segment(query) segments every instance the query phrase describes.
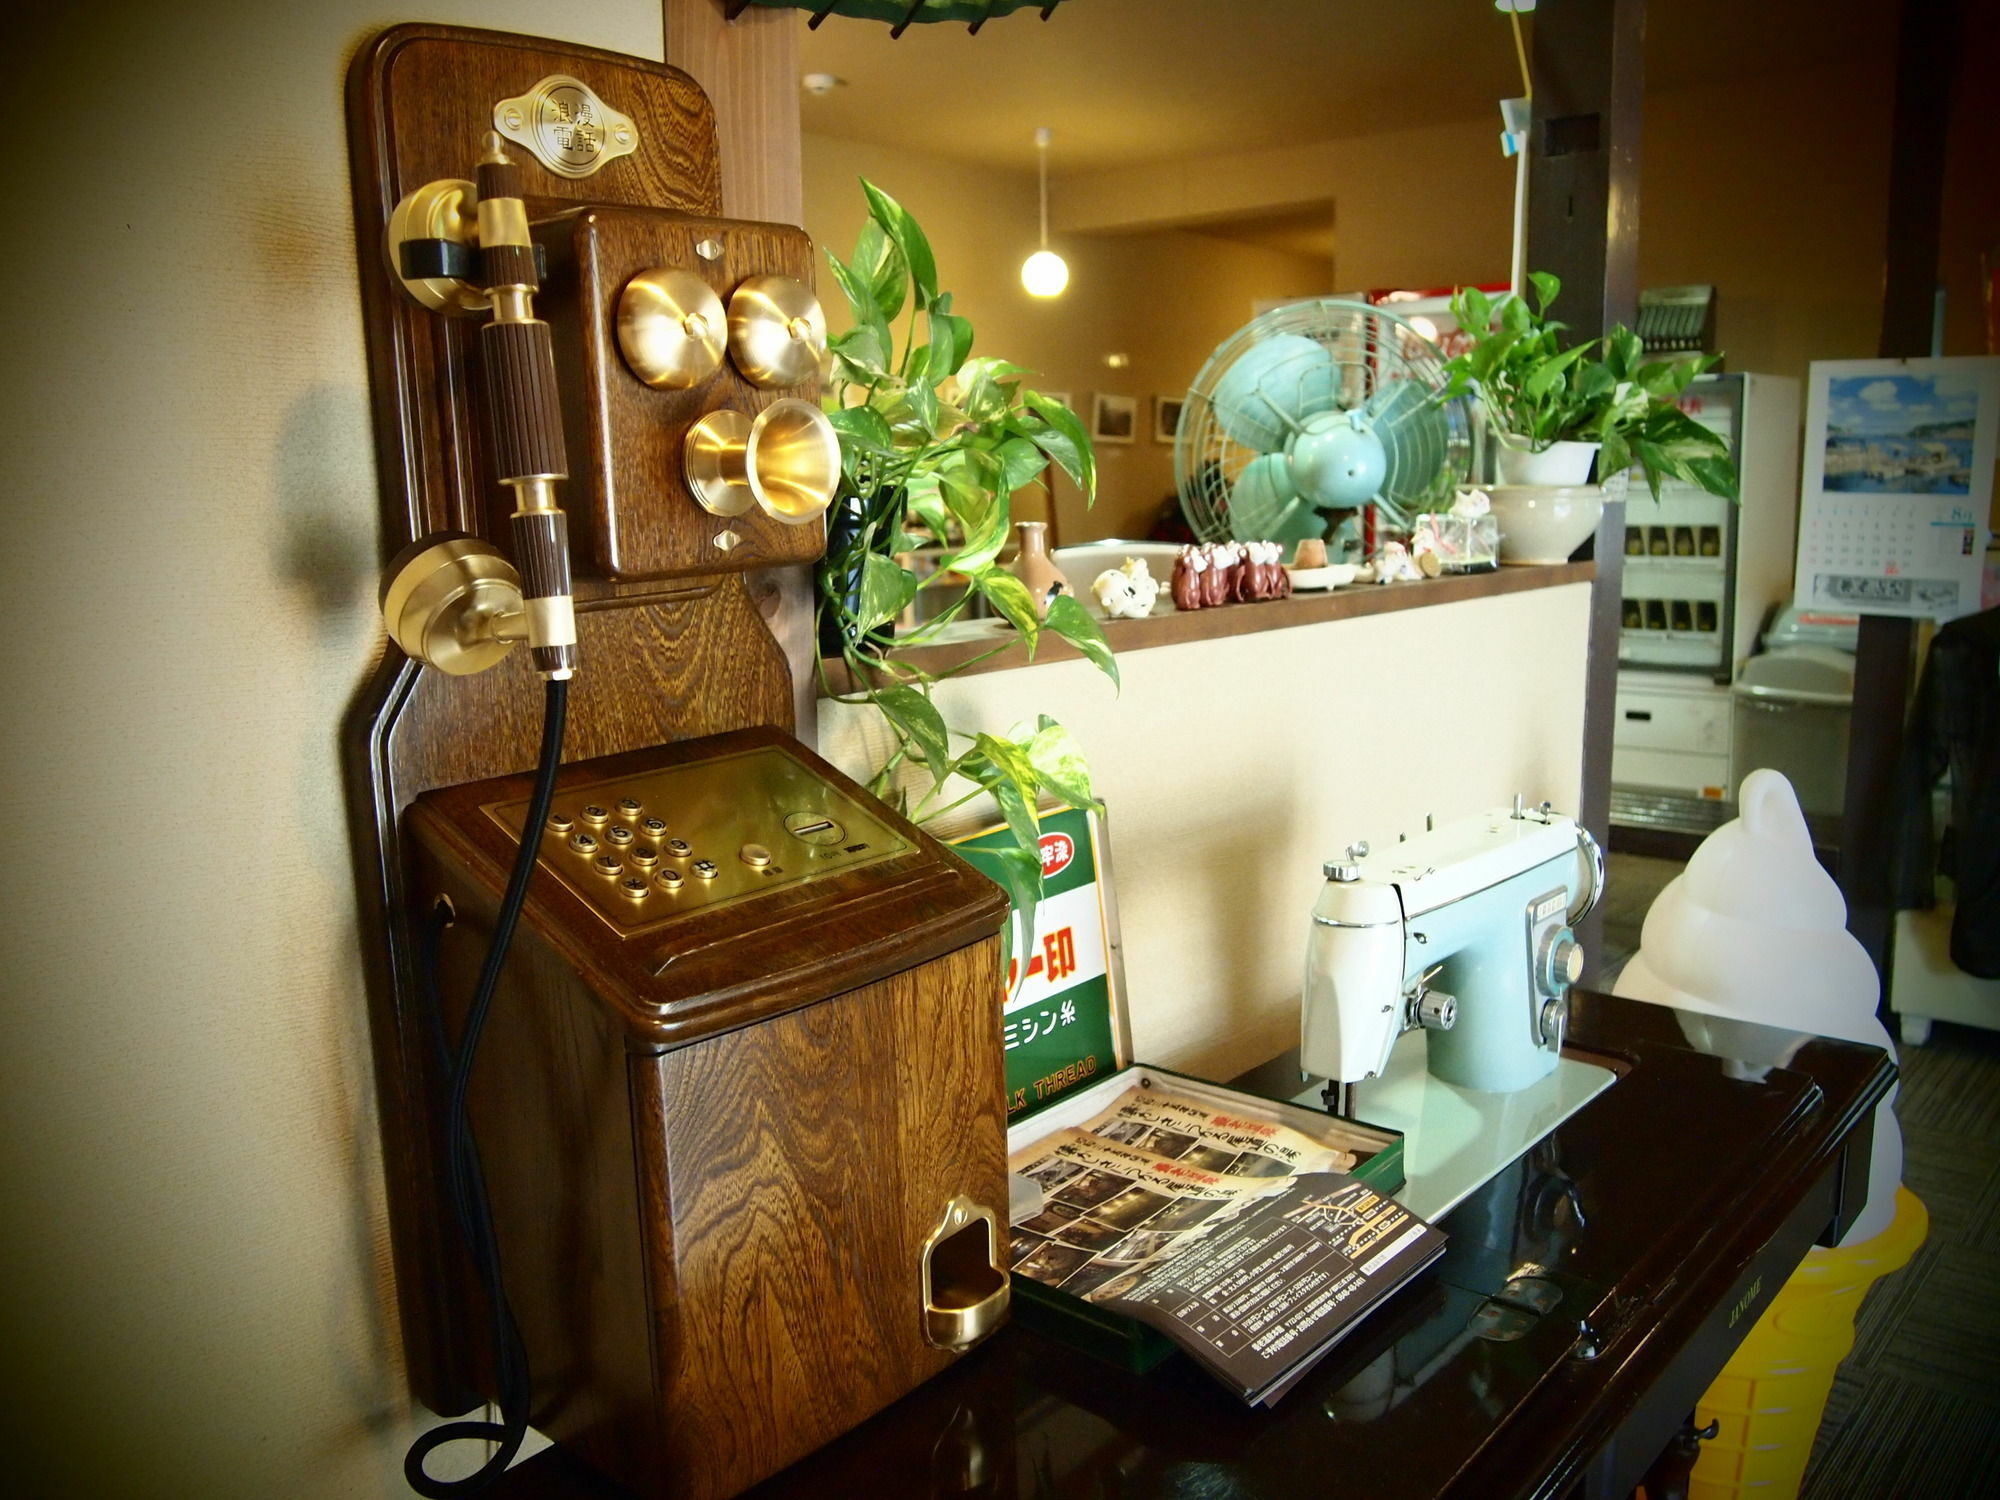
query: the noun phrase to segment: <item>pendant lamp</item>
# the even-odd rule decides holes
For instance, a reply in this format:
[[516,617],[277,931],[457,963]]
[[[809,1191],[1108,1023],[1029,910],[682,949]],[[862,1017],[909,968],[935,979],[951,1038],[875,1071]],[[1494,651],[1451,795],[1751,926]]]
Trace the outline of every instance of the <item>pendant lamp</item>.
[[1047,156],[1052,134],[1048,127],[1037,127],[1034,137],[1038,153],[1040,248],[1026,259],[1020,272],[1024,288],[1035,297],[1052,298],[1061,294],[1066,287],[1069,277],[1068,267],[1062,258],[1048,248],[1048,205]]

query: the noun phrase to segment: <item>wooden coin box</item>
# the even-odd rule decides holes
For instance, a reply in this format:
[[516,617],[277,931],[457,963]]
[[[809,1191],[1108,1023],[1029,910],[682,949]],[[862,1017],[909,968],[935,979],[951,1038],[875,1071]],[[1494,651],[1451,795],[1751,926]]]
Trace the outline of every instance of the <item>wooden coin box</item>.
[[[751,730],[565,766],[537,872],[472,1083],[471,1102],[509,1290],[534,1369],[534,1425],[639,1494],[710,1499],[734,1494],[840,1434],[943,1368],[1004,1309],[1005,1159],[996,933],[1006,908],[998,888],[778,731]],[[438,987],[454,1032],[487,946],[532,778],[520,774],[423,795],[407,814],[416,905],[452,914],[438,944]],[[619,882],[642,869],[656,884],[645,897],[618,894]],[[738,795],[719,807],[705,793],[726,784]]]

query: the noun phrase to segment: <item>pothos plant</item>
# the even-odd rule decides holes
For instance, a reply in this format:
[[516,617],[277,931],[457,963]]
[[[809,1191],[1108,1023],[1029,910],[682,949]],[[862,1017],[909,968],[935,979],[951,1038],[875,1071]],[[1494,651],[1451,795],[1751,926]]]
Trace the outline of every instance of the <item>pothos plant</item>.
[[1724,441],[1678,408],[1678,399],[1693,379],[1718,361],[1712,356],[1646,363],[1638,335],[1618,324],[1602,339],[1564,345],[1560,337],[1567,327],[1547,315],[1562,286],[1556,275],[1536,271],[1529,276],[1534,305],[1515,293],[1494,300],[1476,288],[1462,288],[1452,297],[1451,312],[1472,343],[1447,364],[1447,397],[1474,394],[1507,442],[1537,452],[1561,440],[1600,443],[1599,476],[1621,473],[1637,462],[1655,499],[1663,476],[1672,476],[1732,501],[1738,499],[1738,477]]
[[[830,341],[831,367],[823,402],[841,445],[843,491],[831,513],[827,553],[817,575],[822,651],[837,643],[846,681],[831,683],[822,664],[822,690],[837,702],[872,705],[892,733],[895,746],[867,785],[920,823],[984,794],[994,798],[1014,839],[1001,853],[1004,884],[1017,912],[1028,912],[1041,887],[1037,802],[1045,790],[1074,805],[1097,809],[1086,761],[1070,732],[1046,715],[1003,736],[949,725],[932,694],[937,682],[1011,649],[1033,655],[1045,629],[1065,639],[1117,684],[1119,671],[1098,624],[1073,596],[1058,595],[1042,619],[1026,585],[997,563],[1012,529],[1010,497],[1056,464],[1093,500],[1096,480],[1093,446],[1081,422],[1064,404],[1023,385],[1024,369],[1000,359],[972,356],[973,327],[939,288],[934,254],[920,226],[895,200],[863,180],[869,213],[850,261],[827,255],[852,316],[852,329]],[[964,593],[894,642],[904,648],[934,640],[980,597],[1013,628],[1007,639],[958,666],[931,671],[889,652],[884,633],[922,591],[963,582]],[[945,548],[935,570],[922,577],[899,559],[926,545]],[[919,767],[923,790],[907,794],[900,772]]]

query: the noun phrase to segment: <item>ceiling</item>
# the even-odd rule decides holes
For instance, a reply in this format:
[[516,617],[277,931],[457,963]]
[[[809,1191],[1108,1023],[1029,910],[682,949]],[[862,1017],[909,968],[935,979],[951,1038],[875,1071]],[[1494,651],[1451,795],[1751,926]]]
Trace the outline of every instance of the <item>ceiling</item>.
[[[1497,118],[1495,100],[1521,91],[1510,26],[1489,0],[1067,0],[1046,23],[1026,9],[987,24],[976,37],[958,25],[915,25],[894,42],[882,23],[836,18],[801,33],[801,71],[833,73],[847,82],[829,94],[801,99],[805,131],[909,149],[986,167],[1033,170],[1035,126],[1052,127],[1051,173],[1060,176],[1219,153],[1326,140],[1479,117]],[[1652,0],[1646,62],[1649,88],[1673,89],[1711,78],[1791,69],[1878,53],[1894,22],[1882,0]]]

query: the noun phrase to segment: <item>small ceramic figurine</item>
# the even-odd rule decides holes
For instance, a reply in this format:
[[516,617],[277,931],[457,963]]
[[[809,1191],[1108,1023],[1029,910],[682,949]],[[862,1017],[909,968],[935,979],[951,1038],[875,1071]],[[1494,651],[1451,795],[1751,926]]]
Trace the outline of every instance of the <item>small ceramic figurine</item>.
[[1269,597],[1279,599],[1290,597],[1293,591],[1291,576],[1282,562],[1282,546],[1278,542],[1267,543],[1269,572],[1271,591]]
[[1194,546],[1185,546],[1178,554],[1171,580],[1171,596],[1176,609],[1184,611],[1197,610],[1205,606],[1204,575],[1209,571],[1209,557],[1202,549]]
[[1302,539],[1298,544],[1292,567],[1303,570],[1320,568],[1328,565],[1327,543],[1320,537]]
[[1108,618],[1142,618],[1150,615],[1161,588],[1159,581],[1152,578],[1144,558],[1127,558],[1120,569],[1103,571],[1093,582],[1092,591]]
[[1213,607],[1229,602],[1233,596],[1234,570],[1231,566],[1233,559],[1227,546],[1208,542],[1201,549],[1206,564],[1201,575],[1201,607]]
[[1067,579],[1048,554],[1046,544],[1047,523],[1030,521],[1016,522],[1020,537],[1019,551],[1011,570],[1028,589],[1033,598],[1038,615],[1045,617],[1054,598],[1061,594],[1073,592]]
[[1424,575],[1410,557],[1408,551],[1401,543],[1389,542],[1383,545],[1373,562],[1374,582],[1385,583],[1408,581],[1421,581]]

